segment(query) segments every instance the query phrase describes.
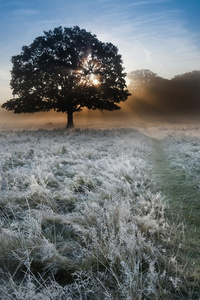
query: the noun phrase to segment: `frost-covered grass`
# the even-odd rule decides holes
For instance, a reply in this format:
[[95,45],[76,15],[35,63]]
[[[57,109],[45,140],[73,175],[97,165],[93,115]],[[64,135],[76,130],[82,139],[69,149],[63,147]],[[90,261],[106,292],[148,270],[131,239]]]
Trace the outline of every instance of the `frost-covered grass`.
[[198,282],[188,277],[181,256],[184,246],[185,233],[183,224],[169,219],[166,213],[168,199],[159,190],[153,171],[152,140],[145,134],[135,128],[113,129],[77,129],[69,131],[56,130],[20,131],[0,131],[1,146],[0,171],[0,246],[0,299],[137,299],[198,299]]
[[187,272],[192,276],[199,278],[200,274],[200,204],[200,140],[199,127],[193,125],[193,127],[188,126],[187,131],[184,126],[180,127],[178,131],[174,130],[169,135],[164,138],[158,138],[152,140],[152,147],[154,159],[154,177],[157,177],[157,182],[159,182],[158,190],[163,192],[167,197],[169,201],[169,206],[168,210],[171,218],[175,217],[185,224],[185,246],[183,255],[187,261],[192,262],[193,268],[187,268]]

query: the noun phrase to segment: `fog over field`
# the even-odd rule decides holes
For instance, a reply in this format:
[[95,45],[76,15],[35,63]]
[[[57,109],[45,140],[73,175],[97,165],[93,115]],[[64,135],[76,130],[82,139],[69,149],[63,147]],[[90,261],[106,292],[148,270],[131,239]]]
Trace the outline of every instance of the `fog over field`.
[[[0,130],[21,130],[19,129],[33,130],[45,128],[48,129],[53,129],[57,128],[64,129],[67,123],[67,114],[63,113],[58,113],[53,111],[47,112],[43,112],[31,114],[14,114],[13,112],[9,112],[4,109],[0,108]],[[84,108],[82,112],[74,113],[74,119],[75,127],[107,127],[114,126],[118,124],[118,126],[127,126],[131,124],[137,124],[143,122],[142,118],[137,116],[132,110],[127,111],[128,107],[126,104],[123,105],[126,106],[119,111],[115,112],[111,112],[103,111],[103,112],[89,110]]]

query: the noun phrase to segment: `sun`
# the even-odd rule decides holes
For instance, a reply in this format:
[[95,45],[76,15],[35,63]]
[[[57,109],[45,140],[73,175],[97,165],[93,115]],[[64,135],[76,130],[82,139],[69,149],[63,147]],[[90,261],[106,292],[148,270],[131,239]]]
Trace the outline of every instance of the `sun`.
[[93,86],[97,86],[100,85],[100,77],[99,73],[100,67],[98,63],[93,59],[92,58],[91,54],[89,54],[86,58],[81,61],[79,68],[78,67],[77,73],[79,76],[79,81],[81,85],[84,85],[89,87]]
[[92,74],[89,76],[89,81],[90,81],[92,85],[99,85],[100,83],[100,82],[97,77],[96,75]]

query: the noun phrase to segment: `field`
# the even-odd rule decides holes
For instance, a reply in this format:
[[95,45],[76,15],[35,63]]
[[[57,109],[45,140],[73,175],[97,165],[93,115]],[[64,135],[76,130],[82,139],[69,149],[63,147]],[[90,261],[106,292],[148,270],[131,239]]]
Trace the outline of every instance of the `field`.
[[162,124],[158,125],[103,128],[87,128],[68,130],[55,129],[21,130],[1,130],[0,135],[1,164],[0,175],[0,298],[2,299],[33,300],[46,299],[114,299],[136,300],[149,299],[200,299],[200,264],[199,259],[200,235],[200,127],[198,123],[176,125]]

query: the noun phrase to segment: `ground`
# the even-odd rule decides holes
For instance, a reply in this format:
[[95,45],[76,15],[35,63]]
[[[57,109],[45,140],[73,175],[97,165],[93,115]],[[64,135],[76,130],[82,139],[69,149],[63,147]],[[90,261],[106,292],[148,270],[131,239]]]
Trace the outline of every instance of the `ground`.
[[198,259],[200,238],[199,182],[200,139],[198,123],[184,124],[147,124],[142,123],[138,125],[90,128],[79,128],[68,131],[59,129],[53,130],[4,130],[0,132],[1,146],[0,201],[1,225],[0,240],[1,244],[0,267],[0,294],[2,299],[67,299],[66,297],[74,299],[199,299],[200,292],[199,287],[200,268]]

